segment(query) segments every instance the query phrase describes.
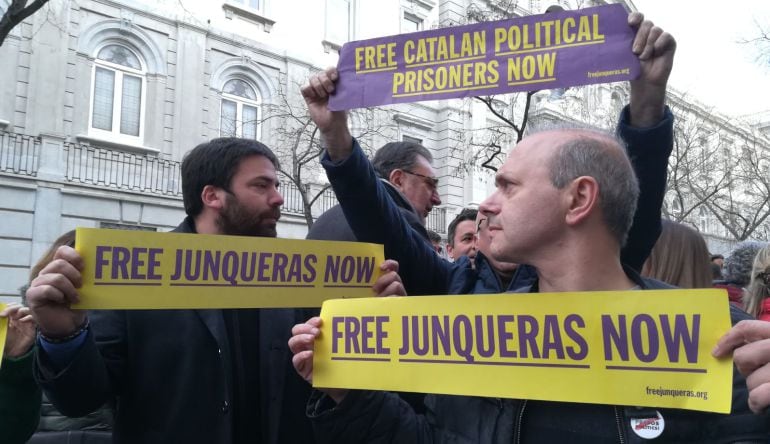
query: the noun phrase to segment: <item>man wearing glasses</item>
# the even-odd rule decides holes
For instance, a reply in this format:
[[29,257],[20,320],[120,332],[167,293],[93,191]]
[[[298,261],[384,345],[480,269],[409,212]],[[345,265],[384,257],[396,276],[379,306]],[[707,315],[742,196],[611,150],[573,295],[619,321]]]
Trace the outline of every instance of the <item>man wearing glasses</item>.
[[[442,203],[437,190],[439,180],[432,165],[433,158],[430,152],[420,144],[406,141],[388,143],[378,150],[372,161],[375,171],[393,200],[410,226],[416,230],[425,241],[430,242],[425,227],[426,218],[434,206]],[[342,208],[337,205],[321,215],[310,230],[307,239],[323,240],[358,241],[349,225]]]

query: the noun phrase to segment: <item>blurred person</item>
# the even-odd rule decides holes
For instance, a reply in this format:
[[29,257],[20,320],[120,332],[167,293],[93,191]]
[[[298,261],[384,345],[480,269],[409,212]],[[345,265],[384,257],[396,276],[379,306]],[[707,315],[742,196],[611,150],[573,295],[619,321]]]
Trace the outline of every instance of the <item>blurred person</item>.
[[724,279],[714,284],[713,287],[726,289],[731,303],[743,309],[743,298],[744,288],[749,284],[755,256],[766,244],[754,241],[743,241],[735,246],[724,262],[723,273]]
[[8,304],[0,313],[0,318],[7,318],[8,326],[7,335],[5,339],[5,347],[0,366],[0,439],[3,443],[12,444],[18,444],[25,443],[36,429],[40,417],[41,399],[41,391],[33,377],[33,353],[35,338],[35,324],[28,308],[18,304]]
[[722,266],[723,268],[724,260],[724,256],[721,254],[713,254],[715,255],[711,255],[711,262],[715,264],[721,268]]
[[[82,442],[91,444],[112,442],[111,433],[114,412],[109,403],[93,412],[81,417],[73,418],[64,415],[55,408],[44,393],[40,410],[40,420],[36,431],[27,444],[54,444],[62,442]],[[75,230],[70,230],[56,239],[32,268],[30,274],[30,282],[36,278],[42,269],[50,263],[59,247],[66,246],[74,248],[75,244]],[[24,285],[22,294],[25,300],[25,292],[29,285]]]
[[681,288],[710,288],[712,284],[710,265],[707,259],[708,251],[705,240],[697,231],[683,224],[663,219],[661,235],[642,269],[641,275],[656,279]]
[[746,311],[751,315],[760,320],[766,321],[770,321],[770,289],[770,246],[764,246],[756,255],[753,262],[750,281],[743,294],[743,303]]
[[436,253],[443,257],[444,250],[442,244],[442,239],[439,234],[432,230],[427,230],[428,237]]
[[712,280],[713,283],[718,283],[715,281],[719,281],[723,279],[722,272],[722,268],[718,265],[714,263],[710,263]]
[[448,229],[447,251],[449,258],[455,261],[463,256],[467,256],[471,261],[475,258],[477,249],[476,222],[478,210],[471,208],[464,208],[450,223]]

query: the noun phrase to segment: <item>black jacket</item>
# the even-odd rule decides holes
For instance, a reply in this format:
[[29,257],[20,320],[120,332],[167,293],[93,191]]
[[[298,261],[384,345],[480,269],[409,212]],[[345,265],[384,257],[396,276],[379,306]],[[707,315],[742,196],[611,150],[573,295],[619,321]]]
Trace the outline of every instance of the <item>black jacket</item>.
[[[425,402],[427,409],[426,415],[418,415],[405,403],[389,392],[353,391],[337,407],[319,392],[315,392],[308,405],[308,415],[312,418],[320,443],[468,443],[501,444],[543,442],[606,443],[640,443],[648,441],[638,437],[631,429],[631,419],[654,416],[655,409],[660,412],[665,422],[663,433],[652,442],[665,443],[767,443],[770,438],[770,417],[755,415],[748,409],[746,381],[734,368],[733,375],[733,398],[731,415],[726,415],[677,409],[657,409],[572,403],[440,395],[427,395]],[[643,289],[673,288],[667,284],[642,278],[631,270],[627,270],[628,275]],[[750,316],[731,305],[731,317],[733,324]],[[537,427],[544,425],[546,431]]]
[[[347,221],[343,212],[342,208],[339,204],[334,206],[325,212],[316,220],[306,236],[307,239],[316,240],[351,241],[352,242],[359,241]],[[400,211],[401,214],[408,224],[424,239],[428,242],[428,236],[425,228],[410,202],[390,183],[382,179],[379,179],[386,191]]]
[[[83,346],[66,368],[57,372],[45,352],[38,347],[35,370],[37,379],[54,406],[67,416],[81,416],[93,411],[108,401],[115,400],[116,412],[113,435],[115,443],[232,443],[233,364],[222,310],[204,310],[169,310],[93,311],[89,313],[90,330]],[[307,320],[302,310],[282,309],[263,309],[260,313],[259,357],[260,373],[260,404],[261,418],[254,418],[253,426],[262,429],[262,443],[312,442],[312,429],[303,414],[310,387],[293,370],[287,343],[292,325]],[[194,226],[189,217],[174,231],[194,234]]]

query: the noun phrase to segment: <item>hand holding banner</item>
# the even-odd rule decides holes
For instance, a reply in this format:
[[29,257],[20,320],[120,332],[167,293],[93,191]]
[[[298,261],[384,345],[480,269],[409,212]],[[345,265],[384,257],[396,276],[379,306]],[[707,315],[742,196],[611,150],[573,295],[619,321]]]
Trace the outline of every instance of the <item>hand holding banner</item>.
[[72,308],[84,309],[254,308],[317,307],[326,299],[337,298],[367,297],[372,295],[371,286],[379,276],[384,254],[382,245],[359,243],[278,239],[274,238],[172,233],[159,233],[78,228],[76,234],[76,249],[84,259],[83,284],[79,291],[81,302]]
[[338,69],[340,78],[335,94],[330,97],[329,109],[339,110],[424,100],[436,100],[564,87],[635,79],[639,73],[639,62],[631,48],[635,33],[627,24],[628,14],[620,3],[573,11],[567,11],[385,37],[347,43],[341,48]]
[[377,298],[325,301],[321,314],[323,325],[314,346],[313,385],[319,387],[405,391],[443,394],[690,409],[726,413],[730,411],[732,387],[732,364],[729,359],[717,360],[709,354],[721,333],[730,329],[728,302],[723,290],[701,289],[574,293],[553,293]]

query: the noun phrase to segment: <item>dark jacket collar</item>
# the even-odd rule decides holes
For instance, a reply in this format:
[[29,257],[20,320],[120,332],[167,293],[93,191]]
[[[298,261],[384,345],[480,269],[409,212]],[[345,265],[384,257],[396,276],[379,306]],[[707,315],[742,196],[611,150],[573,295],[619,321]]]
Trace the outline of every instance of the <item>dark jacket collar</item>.
[[[631,268],[623,264],[623,269],[626,275],[642,290],[651,289],[675,289],[676,287],[655,279],[643,277],[637,272]],[[531,285],[517,289],[515,292],[520,293],[535,293],[539,292],[539,281],[536,277],[535,280]]]

